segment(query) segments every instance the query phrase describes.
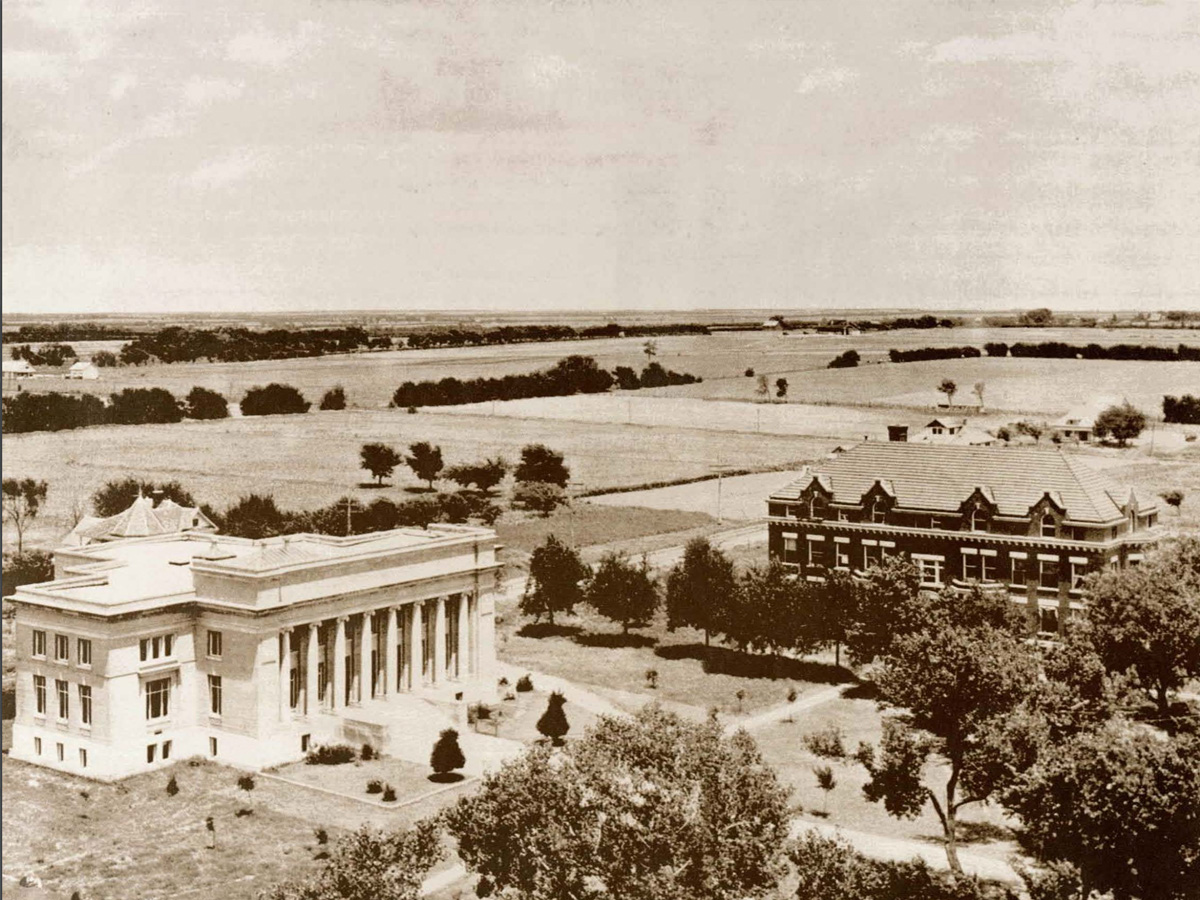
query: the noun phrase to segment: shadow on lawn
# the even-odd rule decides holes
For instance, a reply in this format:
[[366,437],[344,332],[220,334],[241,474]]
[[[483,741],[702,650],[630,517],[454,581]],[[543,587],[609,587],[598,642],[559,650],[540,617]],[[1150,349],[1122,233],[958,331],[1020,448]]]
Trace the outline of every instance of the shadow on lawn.
[[524,625],[515,632],[518,636],[538,639],[549,637],[574,637],[582,633],[582,627],[575,625],[553,624],[546,622],[532,622]]
[[582,633],[575,636],[574,641],[582,646],[612,649],[623,648],[640,648],[654,646],[657,642],[655,638],[641,634],[605,633]]
[[464,780],[466,776],[459,772],[450,772],[446,773],[433,773],[428,776],[428,780],[435,783],[446,784],[458,783]]
[[711,674],[726,674],[739,677],[754,678],[785,679],[812,683],[833,684],[853,683],[856,679],[852,672],[842,667],[806,660],[743,652],[726,647],[716,646],[705,647],[702,643],[659,646],[654,652],[661,658],[674,660],[687,659],[697,659],[701,661],[705,672]]
[[[986,822],[958,821],[956,828],[956,835],[958,843],[964,845],[1012,841],[1016,839],[1015,832],[1010,828]],[[925,842],[938,845],[944,845],[945,841],[944,837],[940,835],[922,835],[919,839]]]

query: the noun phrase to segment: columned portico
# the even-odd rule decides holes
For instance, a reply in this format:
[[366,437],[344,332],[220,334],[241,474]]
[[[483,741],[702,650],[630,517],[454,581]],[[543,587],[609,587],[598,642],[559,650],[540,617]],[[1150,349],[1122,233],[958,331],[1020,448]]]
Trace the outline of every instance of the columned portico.
[[467,591],[459,594],[457,625],[457,652],[456,656],[457,668],[456,675],[458,679],[462,680],[467,678],[471,672],[469,643],[470,619],[470,599]]
[[421,603],[409,604],[410,615],[409,636],[410,642],[409,665],[409,690],[418,690],[424,682],[424,653],[423,640],[424,630]]
[[385,672],[383,682],[383,692],[388,695],[397,693],[398,677],[397,671],[398,655],[398,642],[397,609],[390,605],[385,612],[386,627],[385,632]]
[[431,682],[435,684],[440,683],[446,679],[446,596],[439,596],[436,600],[434,627],[432,636],[433,644],[433,662]]
[[313,622],[308,627],[305,675],[305,687],[303,712],[311,717],[319,708],[320,698],[320,691],[318,679],[319,668],[320,634],[320,622]]
[[335,710],[345,706],[346,684],[347,675],[345,666],[346,648],[346,630],[345,626],[347,617],[339,616],[336,620],[336,627],[333,652],[333,679],[331,708]]
[[279,711],[280,721],[286,721],[290,718],[291,704],[291,628],[283,628],[280,633],[279,699]]
[[366,611],[360,617],[361,622],[359,636],[359,652],[358,703],[364,703],[372,698],[372,691],[373,679],[371,663],[372,653],[372,612]]

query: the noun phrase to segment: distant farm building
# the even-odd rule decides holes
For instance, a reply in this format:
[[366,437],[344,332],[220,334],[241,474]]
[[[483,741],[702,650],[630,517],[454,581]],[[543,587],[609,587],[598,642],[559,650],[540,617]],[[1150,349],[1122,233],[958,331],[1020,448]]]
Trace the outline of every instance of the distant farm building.
[[93,362],[80,360],[70,366],[64,376],[66,379],[77,380],[98,380],[100,376],[99,368]]

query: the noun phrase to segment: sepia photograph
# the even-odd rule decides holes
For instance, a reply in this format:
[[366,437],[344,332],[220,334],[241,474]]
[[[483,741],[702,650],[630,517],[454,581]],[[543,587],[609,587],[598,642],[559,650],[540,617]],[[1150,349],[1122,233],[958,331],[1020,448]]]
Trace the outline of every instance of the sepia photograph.
[[1200,0],[4,0],[2,30],[3,569],[2,896],[29,900],[1200,900]]

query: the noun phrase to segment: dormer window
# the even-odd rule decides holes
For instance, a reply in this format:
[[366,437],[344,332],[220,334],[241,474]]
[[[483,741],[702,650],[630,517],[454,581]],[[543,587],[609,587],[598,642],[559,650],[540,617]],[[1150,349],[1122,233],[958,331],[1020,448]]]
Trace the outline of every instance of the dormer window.
[[814,494],[809,499],[807,505],[807,510],[809,518],[816,519],[822,519],[826,517],[827,504],[825,498],[819,494]]
[[1053,538],[1057,536],[1058,530],[1057,523],[1052,515],[1046,514],[1041,518],[1041,536]]
[[977,507],[972,512],[970,518],[970,531],[988,531],[988,515],[986,510]]
[[872,506],[871,512],[872,522],[877,523],[885,523],[887,516],[887,509],[885,503],[881,500],[877,499]]

